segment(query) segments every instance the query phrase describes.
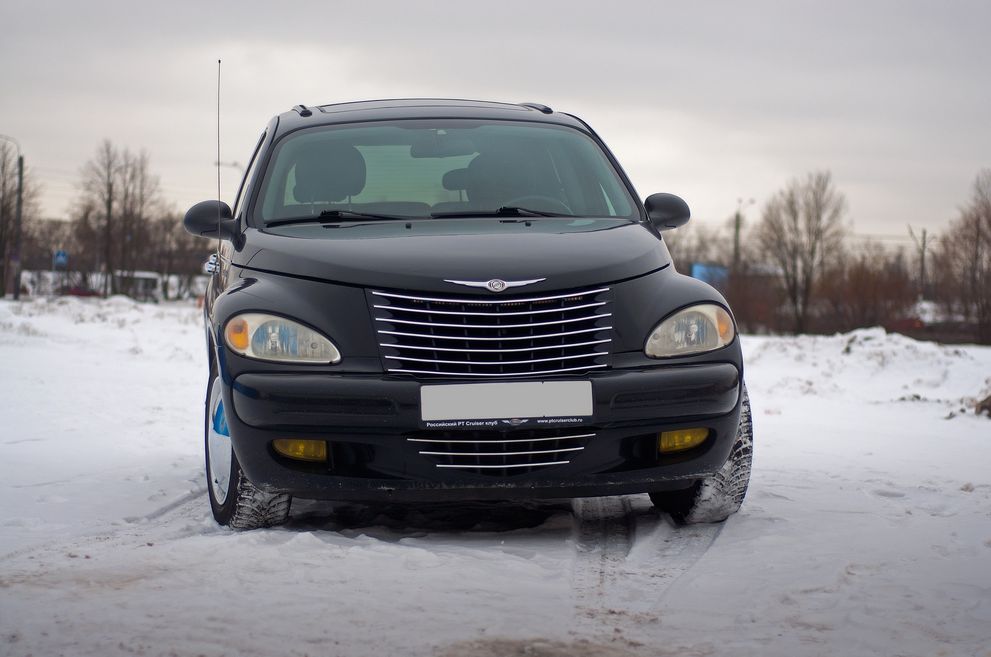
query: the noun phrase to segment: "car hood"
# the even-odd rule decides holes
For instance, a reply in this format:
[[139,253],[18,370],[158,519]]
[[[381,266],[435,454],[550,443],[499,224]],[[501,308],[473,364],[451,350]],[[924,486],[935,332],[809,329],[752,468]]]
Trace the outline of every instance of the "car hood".
[[250,269],[359,286],[441,292],[465,291],[469,288],[445,281],[544,280],[527,286],[527,292],[592,286],[639,276],[669,265],[671,260],[665,244],[644,225],[625,220],[544,218],[503,220],[474,218],[400,221],[344,222],[337,224],[299,224],[246,231],[243,248],[233,256],[233,264]]

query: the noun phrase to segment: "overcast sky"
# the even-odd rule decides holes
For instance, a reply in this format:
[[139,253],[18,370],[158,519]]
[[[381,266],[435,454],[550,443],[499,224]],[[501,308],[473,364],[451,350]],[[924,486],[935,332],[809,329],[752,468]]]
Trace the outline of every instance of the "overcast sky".
[[[58,2],[3,0],[0,15],[0,132],[19,139],[29,168],[42,187],[45,216],[67,216],[76,193],[78,171],[104,137],[132,150],[147,149],[165,195],[179,209],[215,195],[216,59],[224,59],[222,160],[244,162],[269,117],[299,103],[310,105],[370,98],[434,96],[541,102],[587,119],[615,152],[642,197],[661,190],[681,195],[690,203],[696,221],[716,226],[733,214],[739,198],[757,199],[745,214],[756,221],[762,203],[793,176],[828,168],[849,203],[849,218],[858,234],[905,236],[907,224],[939,231],[956,215],[978,170],[991,164],[991,1],[782,2],[544,2],[538,1],[366,2]],[[238,173],[230,166],[224,172],[224,197],[232,197]]]

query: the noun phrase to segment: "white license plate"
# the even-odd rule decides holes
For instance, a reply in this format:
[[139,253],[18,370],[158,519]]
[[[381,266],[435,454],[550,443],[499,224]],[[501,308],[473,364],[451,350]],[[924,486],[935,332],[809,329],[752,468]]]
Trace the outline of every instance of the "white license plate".
[[591,381],[555,381],[543,382],[485,383],[457,385],[433,385],[421,386],[421,416],[423,421],[456,420],[538,418],[573,416],[591,416],[593,405]]

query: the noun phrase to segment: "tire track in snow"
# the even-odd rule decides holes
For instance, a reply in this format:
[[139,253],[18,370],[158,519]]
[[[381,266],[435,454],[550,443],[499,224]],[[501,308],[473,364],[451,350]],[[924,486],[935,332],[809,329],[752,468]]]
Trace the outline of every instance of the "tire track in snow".
[[572,575],[572,585],[576,616],[576,632],[602,634],[633,649],[646,645],[651,626],[660,622],[664,598],[672,585],[693,567],[715,541],[723,525],[675,526],[668,516],[655,510],[646,495],[617,497],[576,499],[573,504],[576,552]]
[[578,498],[573,501],[573,510],[576,526],[576,542],[577,554],[573,582],[576,602],[580,607],[598,608],[615,585],[634,540],[636,528],[629,497],[606,497],[602,498]]
[[190,491],[186,494],[175,500],[146,514],[139,516],[130,516],[123,519],[127,523],[132,524],[156,519],[176,510],[205,495],[207,491],[206,486]]
[[84,552],[87,545],[114,543],[121,545],[129,545],[142,542],[147,537],[163,540],[154,530],[169,526],[170,522],[149,524],[170,515],[181,514],[192,520],[200,516],[207,517],[197,510],[206,496],[206,487],[190,491],[178,498],[143,515],[124,517],[117,523],[106,526],[100,530],[69,536],[66,541],[55,542],[50,540],[31,545],[0,555],[0,563],[11,563],[29,555],[58,554],[75,551]]

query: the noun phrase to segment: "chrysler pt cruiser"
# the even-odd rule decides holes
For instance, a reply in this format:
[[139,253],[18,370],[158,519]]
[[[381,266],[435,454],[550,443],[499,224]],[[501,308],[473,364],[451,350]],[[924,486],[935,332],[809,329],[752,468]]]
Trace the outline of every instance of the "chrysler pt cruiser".
[[686,202],[671,194],[652,194],[642,203],[607,146],[583,120],[542,105],[422,99],[298,106],[272,119],[258,141],[232,208],[219,200],[197,203],[184,216],[188,232],[220,240],[204,305],[209,367],[205,414],[205,461],[209,499],[216,522],[243,530],[285,522],[292,498],[414,501],[599,496],[644,493],[680,523],[719,522],[740,508],[750,476],[752,429],[736,323],[725,300],[714,288],[677,272],[661,234],[688,222]]

